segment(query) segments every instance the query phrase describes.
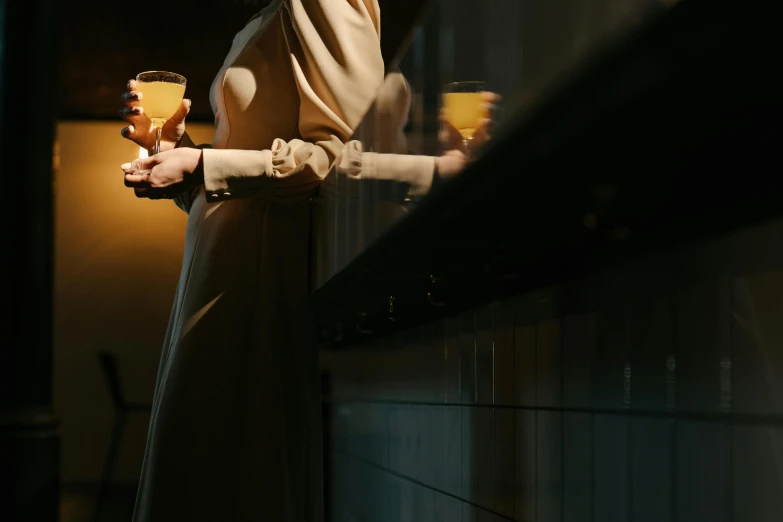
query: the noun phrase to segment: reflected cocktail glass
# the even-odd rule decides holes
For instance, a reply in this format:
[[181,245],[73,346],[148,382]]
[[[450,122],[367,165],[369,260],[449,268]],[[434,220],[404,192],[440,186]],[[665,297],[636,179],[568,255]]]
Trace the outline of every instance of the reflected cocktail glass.
[[160,143],[162,127],[167,119],[174,115],[179,108],[184,97],[186,85],[186,78],[176,73],[161,71],[146,71],[138,74],[136,78],[138,83],[137,88],[142,94],[142,104],[144,111],[152,121],[156,129],[156,138],[153,153],[156,154],[160,152]]
[[486,82],[476,81],[462,81],[447,84],[444,88],[443,96],[443,105],[446,121],[454,127],[461,135],[467,152],[469,141],[473,139],[476,131],[488,116],[488,110],[482,92],[486,90]]

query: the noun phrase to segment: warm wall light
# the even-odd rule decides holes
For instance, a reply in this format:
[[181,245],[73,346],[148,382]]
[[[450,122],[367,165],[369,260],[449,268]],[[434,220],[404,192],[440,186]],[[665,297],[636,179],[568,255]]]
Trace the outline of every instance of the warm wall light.
[[[55,179],[54,395],[56,408],[61,419],[62,455],[62,479],[66,482],[93,482],[100,476],[110,429],[110,401],[106,394],[96,355],[99,350],[110,349],[122,364],[121,372],[130,376],[125,384],[128,395],[145,401],[154,388],[156,371],[182,263],[187,215],[170,201],[139,198],[123,183],[124,174],[119,165],[148,155],[147,151],[119,135],[120,122],[59,122],[53,160],[56,166],[59,146],[59,170]],[[137,480],[146,440],[145,422],[129,423],[115,471],[118,480]],[[214,129],[211,125],[190,123],[187,130],[197,143],[210,143]]]
[[60,144],[58,139],[55,139],[53,146],[53,162],[52,167],[55,174],[59,171],[60,167]]

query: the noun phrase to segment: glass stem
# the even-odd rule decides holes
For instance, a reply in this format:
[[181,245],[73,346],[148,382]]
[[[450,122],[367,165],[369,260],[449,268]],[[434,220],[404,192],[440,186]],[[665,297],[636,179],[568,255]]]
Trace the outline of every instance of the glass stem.
[[160,145],[162,129],[162,125],[155,123],[156,133],[155,143],[154,154],[156,154],[160,153]]
[[469,147],[470,141],[469,139],[463,139],[463,143],[465,152],[465,156],[468,161],[471,159],[471,152]]

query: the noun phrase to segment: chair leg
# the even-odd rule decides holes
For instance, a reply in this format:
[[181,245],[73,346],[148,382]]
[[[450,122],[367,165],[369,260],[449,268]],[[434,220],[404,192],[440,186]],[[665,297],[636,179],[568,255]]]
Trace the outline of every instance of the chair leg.
[[108,449],[104,463],[101,479],[93,510],[92,518],[92,522],[99,522],[101,511],[105,502],[111,483],[120,443],[123,435],[126,422],[126,413],[116,413]]

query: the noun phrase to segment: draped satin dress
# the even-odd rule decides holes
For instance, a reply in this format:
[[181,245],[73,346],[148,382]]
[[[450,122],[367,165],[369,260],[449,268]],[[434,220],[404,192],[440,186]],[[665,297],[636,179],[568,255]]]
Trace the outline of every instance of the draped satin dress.
[[[210,91],[216,126],[213,143],[202,147],[205,184],[175,200],[189,214],[182,270],[161,357],[145,456],[133,521],[137,522],[321,521],[322,517],[322,464],[318,361],[311,315],[308,309],[311,196],[340,156],[343,147],[371,104],[383,80],[378,0],[273,0],[238,33]],[[186,136],[180,146],[196,146]]]

